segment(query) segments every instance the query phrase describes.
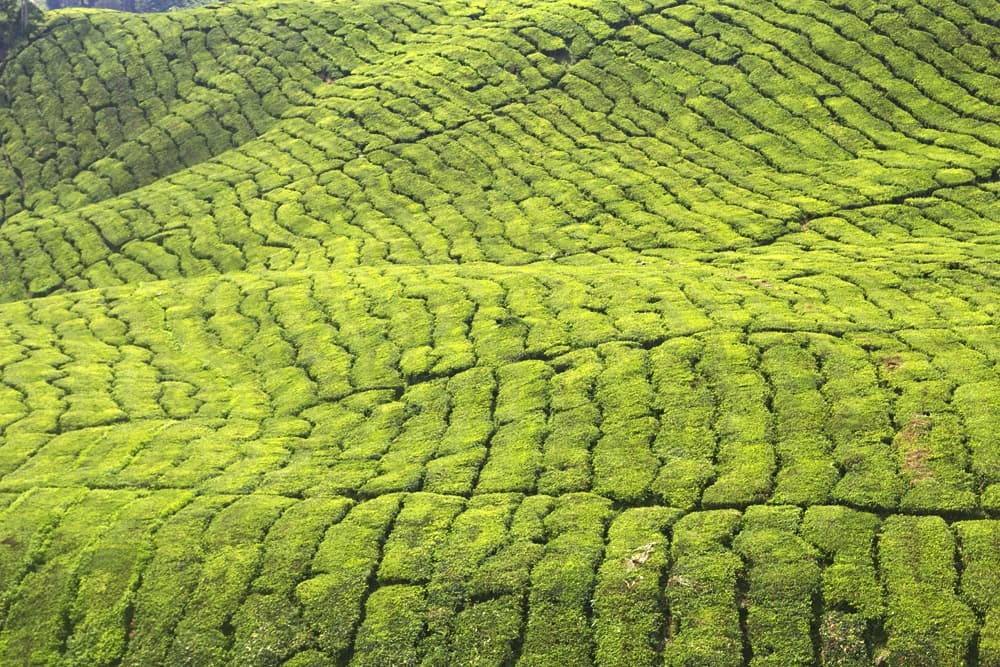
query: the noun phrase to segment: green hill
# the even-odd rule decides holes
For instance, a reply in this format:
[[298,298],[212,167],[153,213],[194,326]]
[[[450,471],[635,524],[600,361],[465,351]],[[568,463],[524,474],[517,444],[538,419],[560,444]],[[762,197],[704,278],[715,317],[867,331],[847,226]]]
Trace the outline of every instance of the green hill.
[[338,665],[711,666],[1000,666],[1000,106],[1000,7],[993,0],[776,0],[235,1],[223,7],[138,16],[88,10],[53,11],[38,36],[1,65],[0,105],[0,664],[93,666]]

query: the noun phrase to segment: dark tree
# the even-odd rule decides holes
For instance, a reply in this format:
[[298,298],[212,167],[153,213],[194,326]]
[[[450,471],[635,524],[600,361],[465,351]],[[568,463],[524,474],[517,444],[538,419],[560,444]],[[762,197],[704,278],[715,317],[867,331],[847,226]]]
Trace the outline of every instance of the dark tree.
[[41,10],[29,0],[0,0],[0,58],[5,58],[17,43],[27,37],[34,26],[41,18]]

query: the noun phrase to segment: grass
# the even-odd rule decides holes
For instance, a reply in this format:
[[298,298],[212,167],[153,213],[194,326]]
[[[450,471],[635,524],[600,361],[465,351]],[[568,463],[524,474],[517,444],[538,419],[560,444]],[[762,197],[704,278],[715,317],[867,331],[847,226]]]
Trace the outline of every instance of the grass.
[[985,665],[1000,662],[1000,613],[995,593],[1000,503],[997,407],[1000,120],[994,8],[982,0],[901,3],[669,0],[315,2],[236,0],[223,6],[142,16],[70,8],[47,14],[43,28],[0,67],[0,664],[93,665],[872,665]]

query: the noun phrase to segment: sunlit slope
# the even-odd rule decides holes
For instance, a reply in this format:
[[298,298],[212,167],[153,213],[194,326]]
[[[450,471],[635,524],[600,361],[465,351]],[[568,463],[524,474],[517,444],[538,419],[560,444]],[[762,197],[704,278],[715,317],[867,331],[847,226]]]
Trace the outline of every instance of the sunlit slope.
[[855,9],[799,1],[783,3],[446,3],[295,3],[235,5],[216,10],[137,17],[69,12],[55,19],[50,32],[6,66],[1,80],[11,105],[3,116],[5,207],[0,253],[8,298],[226,271],[477,261],[520,264],[543,258],[585,260],[609,249],[711,251],[787,242],[828,245],[859,230],[883,238],[996,236],[997,168],[1000,163],[999,65],[992,55],[1000,30],[987,21],[991,9],[954,3],[936,11],[916,3],[877,11],[866,2]]
[[1000,489],[998,341],[990,314],[999,298],[961,271],[937,268],[933,280],[869,268],[854,275],[863,290],[831,274],[722,275],[666,264],[648,267],[430,267],[248,275],[151,284],[25,301],[0,307],[3,337],[0,485],[4,605],[0,661],[64,659],[70,664],[336,664],[527,664],[682,665],[785,664],[869,664],[871,654],[920,665],[962,664],[974,636],[983,659],[1000,658],[997,589]]
[[948,293],[933,293],[933,282],[872,269],[858,273],[868,293],[833,275],[717,276],[688,266],[604,269],[546,265],[529,268],[419,268],[249,275],[166,283],[10,304],[0,311],[4,330],[2,490],[26,491],[36,486],[176,488],[229,493],[268,492],[294,496],[334,493],[358,497],[421,490],[468,496],[487,492],[562,493],[588,490],[628,505],[659,503],[685,509],[773,502],[806,505],[835,501],[868,509],[952,513],[1000,510],[1000,454],[991,437],[1000,422],[1000,383],[993,369],[1000,351],[991,317],[971,308],[973,300],[992,310],[1000,299],[953,272]]
[[[985,665],[996,657],[997,523],[978,519],[947,524],[941,517],[894,515],[885,518],[842,507],[754,506],[687,513],[665,507],[616,508],[604,497],[580,492],[554,497],[502,493],[463,497],[424,493],[384,495],[360,502],[337,496],[217,495],[178,490],[134,491],[38,489],[12,500],[5,511],[4,571],[22,587],[5,614],[3,656],[8,664],[49,661],[58,664],[176,665],[491,664],[739,665],[754,650],[752,664],[813,664],[814,650],[824,664],[873,664],[865,649],[872,621],[888,613],[880,664],[959,665],[984,612],[988,620],[977,647]],[[45,542],[47,559],[33,568],[25,563],[40,557],[38,543]],[[962,559],[949,557],[960,540]],[[965,595],[952,593],[960,580]]]
[[995,2],[481,2],[292,1],[142,16],[72,10],[54,14],[44,34],[2,67],[0,86],[0,665],[342,665],[893,666],[1000,665],[1000,289],[1000,30]]

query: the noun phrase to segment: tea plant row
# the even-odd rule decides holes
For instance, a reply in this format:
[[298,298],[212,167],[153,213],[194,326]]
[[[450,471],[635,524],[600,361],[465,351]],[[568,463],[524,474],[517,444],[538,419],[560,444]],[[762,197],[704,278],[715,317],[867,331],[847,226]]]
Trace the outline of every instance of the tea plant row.
[[7,300],[123,283],[245,270],[304,269],[395,263],[594,261],[615,249],[685,256],[764,245],[773,252],[804,246],[838,252],[872,237],[891,242],[930,237],[948,255],[965,254],[977,235],[996,236],[996,173],[1000,136],[992,96],[1000,73],[987,54],[997,28],[957,4],[944,9],[912,3],[895,15],[816,3],[620,3],[601,0],[570,5],[496,4],[487,9],[458,2],[393,6],[233,5],[215,10],[126,18],[67,11],[3,70],[9,105],[0,115],[4,154],[0,177],[6,195],[0,249]]
[[444,664],[635,665],[751,665],[863,665],[879,660],[918,665],[961,664],[975,645],[981,665],[1000,659],[998,577],[1000,522],[988,520],[946,521],[936,516],[879,516],[838,506],[763,506],[687,513],[658,505],[617,511],[609,500],[590,494],[542,495],[486,494],[469,499],[428,493],[390,494],[360,502],[337,496],[222,495],[181,490],[136,491],[38,488],[2,496],[0,570],[4,571],[0,654],[4,660],[83,664],[319,665],[345,661],[355,665]]
[[[863,508],[970,515],[1000,509],[1000,459],[992,443],[997,424],[996,325],[953,290],[934,312],[934,300],[908,301],[905,289],[875,286],[887,274],[873,270],[853,276],[868,292],[844,281],[792,278],[779,288],[739,279],[689,275],[682,269],[651,276],[644,267],[606,269],[546,266],[498,270],[486,266],[461,269],[440,267],[227,277],[88,292],[0,305],[1,489],[23,491],[38,485],[122,488],[184,488],[231,493],[259,490],[286,495],[329,493],[360,497],[419,490],[465,496],[499,492],[561,494],[586,490],[628,505],[661,503],[681,508],[743,507],[765,501],[804,506],[832,502]],[[815,313],[837,309],[839,318],[817,323]],[[918,317],[923,326],[903,326],[905,316]]]

